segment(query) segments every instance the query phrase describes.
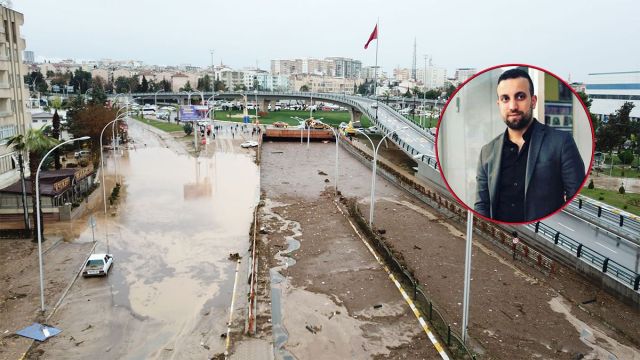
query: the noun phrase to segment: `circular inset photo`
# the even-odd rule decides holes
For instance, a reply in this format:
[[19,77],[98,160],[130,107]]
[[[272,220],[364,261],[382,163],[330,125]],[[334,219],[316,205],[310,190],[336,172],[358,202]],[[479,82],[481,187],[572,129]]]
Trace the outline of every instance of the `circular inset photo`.
[[436,140],[436,155],[442,176],[451,193],[466,207],[480,217],[498,223],[523,224],[538,221],[564,208],[579,192],[586,180],[594,152],[594,133],[589,113],[577,93],[564,80],[541,68],[529,65],[512,64],[493,67],[480,72],[457,88],[445,106],[439,122]]

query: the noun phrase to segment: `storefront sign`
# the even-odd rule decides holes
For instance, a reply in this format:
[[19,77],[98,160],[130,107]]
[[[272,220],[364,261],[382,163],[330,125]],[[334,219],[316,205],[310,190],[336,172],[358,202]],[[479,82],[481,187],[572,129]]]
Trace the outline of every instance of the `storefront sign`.
[[75,180],[78,181],[86,177],[92,173],[94,169],[92,164],[87,165],[89,166],[83,168],[79,168],[74,174]]
[[53,189],[55,193],[59,193],[63,190],[70,186],[70,178],[67,177],[53,184]]

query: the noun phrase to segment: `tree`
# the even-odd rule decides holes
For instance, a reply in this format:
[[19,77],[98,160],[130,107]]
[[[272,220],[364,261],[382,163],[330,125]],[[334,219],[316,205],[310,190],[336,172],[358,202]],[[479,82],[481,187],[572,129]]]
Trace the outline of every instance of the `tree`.
[[309,92],[310,89],[308,85],[305,84],[301,86],[299,90],[301,92]]
[[626,102],[613,114],[609,115],[608,119],[605,123],[601,124],[596,132],[596,149],[603,151],[608,151],[612,153],[614,149],[619,149],[624,143],[628,134],[637,133],[634,128],[637,127],[637,124],[631,124],[630,117],[630,113],[634,106],[633,102]]
[[143,75],[140,88],[141,92],[145,93],[148,92],[149,92],[149,85],[148,81],[147,81],[145,76]]
[[445,88],[445,97],[446,99],[450,98],[450,97],[456,89],[456,88],[453,84],[449,83],[448,84]]
[[[30,91],[35,91],[46,92],[48,88],[46,82],[42,73],[38,70],[39,71],[34,71],[29,74],[24,76],[24,82],[29,85]],[[44,91],[40,90],[44,87]]]
[[[38,166],[44,155],[57,144],[57,141],[43,134],[42,130],[30,129],[24,134],[21,134],[10,137],[7,143],[7,147],[12,147],[17,151],[21,153],[25,151],[28,152],[29,166],[31,176],[30,177],[31,192],[32,196],[33,216],[36,216],[39,210],[36,206],[36,177]],[[36,231],[34,231],[34,240],[37,240],[38,235]]]
[[201,91],[206,92],[211,91],[211,79],[209,75],[205,73],[204,77],[198,79],[197,82],[197,86],[196,88]]
[[234,87],[234,91],[246,91],[246,86],[243,84],[235,84]]
[[[58,114],[58,112],[56,108],[52,120],[52,130],[51,137],[57,141],[60,139],[60,117]],[[62,165],[61,166],[59,150],[58,148],[54,153],[55,170],[56,169],[57,170],[61,169]]]
[[627,165],[631,164],[633,160],[634,156],[632,150],[628,149],[618,153],[618,157],[622,164]]
[[[69,131],[76,137],[87,136],[91,136],[91,147],[94,158],[94,162],[97,162],[97,156],[100,152],[100,135],[104,127],[116,117],[117,109],[114,108],[110,109],[98,104],[90,104],[73,113],[73,118],[68,119]],[[103,143],[108,143],[111,139],[112,131],[105,131],[103,134]],[[116,129],[120,128],[116,124]]]
[[188,122],[183,125],[183,130],[187,136],[192,134],[193,130],[193,127],[191,123]]
[[440,97],[441,92],[437,90],[433,89],[426,91],[427,92],[423,95],[428,99],[437,99],[439,95]]
[[389,103],[389,99],[391,96],[391,94],[389,90],[385,90],[387,91],[384,91],[383,96],[385,98],[385,102],[388,104]]
[[91,73],[84,71],[81,69],[77,69],[74,73],[70,81],[70,85],[74,86],[74,88],[78,89],[78,93],[81,94],[87,91],[91,82]]
[[215,91],[227,91],[227,89],[226,85],[223,81],[217,80],[215,80],[214,83],[214,87]]
[[105,104],[107,100],[107,96],[103,88],[99,87],[93,89],[91,93],[91,99],[89,102],[89,104],[101,105]]
[[180,88],[179,91],[185,91],[189,92],[194,90],[193,89],[189,81],[188,80],[184,86],[185,87]]
[[584,92],[581,91],[577,93],[582,101],[585,105],[592,121],[594,132],[598,129],[600,125],[600,121],[599,116],[596,115],[590,112],[590,108],[592,104],[592,99],[590,99],[588,95]]
[[160,89],[164,90],[166,92],[171,92],[171,83],[165,79],[163,77],[163,79],[159,84]]
[[128,77],[120,76],[115,80],[115,88],[117,93],[127,93],[131,90],[129,85],[130,85]]

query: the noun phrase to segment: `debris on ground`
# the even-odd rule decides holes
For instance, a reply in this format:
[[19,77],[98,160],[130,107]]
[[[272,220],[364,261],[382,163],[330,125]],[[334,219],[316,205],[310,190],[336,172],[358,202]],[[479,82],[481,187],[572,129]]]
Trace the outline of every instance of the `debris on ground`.
[[236,261],[242,258],[239,254],[240,253],[230,253],[228,259],[231,260]]
[[318,175],[322,175],[324,176],[329,175],[321,170],[318,170]]

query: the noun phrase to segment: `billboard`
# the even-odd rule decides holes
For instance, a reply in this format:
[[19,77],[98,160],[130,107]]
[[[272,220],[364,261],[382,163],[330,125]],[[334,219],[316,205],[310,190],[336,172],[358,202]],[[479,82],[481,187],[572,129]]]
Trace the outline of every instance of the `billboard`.
[[182,121],[195,121],[201,119],[201,118],[197,111],[196,106],[190,105],[186,105],[184,106],[180,106],[179,115],[179,119]]

